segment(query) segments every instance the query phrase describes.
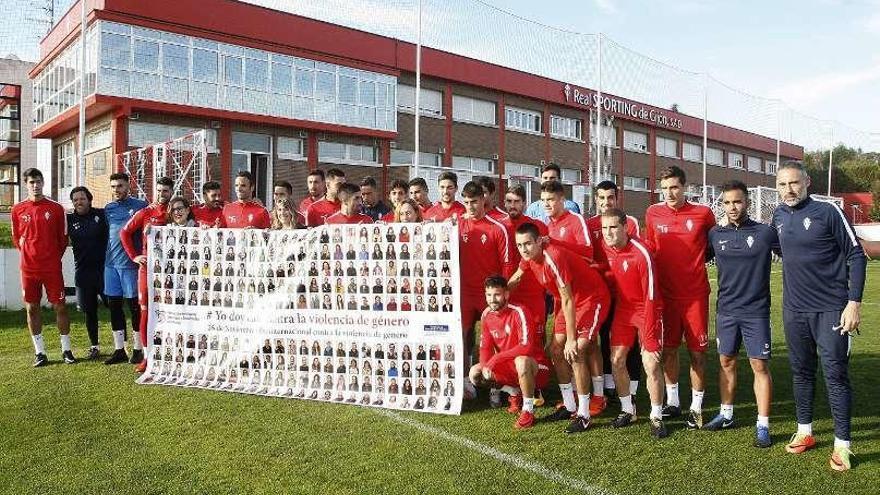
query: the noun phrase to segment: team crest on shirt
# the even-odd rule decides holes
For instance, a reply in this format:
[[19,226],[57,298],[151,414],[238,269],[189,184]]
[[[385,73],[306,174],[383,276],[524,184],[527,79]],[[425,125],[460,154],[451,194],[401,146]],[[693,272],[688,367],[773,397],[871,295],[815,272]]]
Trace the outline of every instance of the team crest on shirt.
[[51,216],[50,212],[46,211],[44,214],[44,216],[47,221],[49,220]]
[[253,221],[253,214],[248,214],[248,221],[249,223]]
[[72,228],[75,230],[78,230],[80,228],[80,224],[79,222],[75,222],[72,224]]
[[687,219],[685,224],[688,231],[692,231],[693,227],[693,223],[692,219]]
[[95,223],[99,223],[100,219],[99,220],[99,216],[95,215],[94,218]]
[[461,236],[462,242],[467,243],[468,241],[468,234],[466,233],[462,233]]
[[624,260],[622,264],[622,268],[624,272],[627,272],[628,270],[628,264],[627,260]]
[[565,237],[566,227],[564,227],[564,226],[560,228],[559,233],[560,233],[560,237]]
[[749,235],[746,240],[746,242],[749,248],[751,248],[754,243],[754,237],[750,235]]
[[233,224],[237,221],[236,220],[237,217],[233,215],[232,214],[229,218],[229,222]]
[[805,217],[803,221],[803,225],[805,229],[805,230],[809,230],[811,223],[812,223],[810,218],[809,217]]
[[128,212],[129,216],[132,217],[134,213],[134,209],[129,209]]
[[485,233],[483,235],[482,233],[480,240],[481,238],[481,243],[485,245],[487,241],[487,237]]

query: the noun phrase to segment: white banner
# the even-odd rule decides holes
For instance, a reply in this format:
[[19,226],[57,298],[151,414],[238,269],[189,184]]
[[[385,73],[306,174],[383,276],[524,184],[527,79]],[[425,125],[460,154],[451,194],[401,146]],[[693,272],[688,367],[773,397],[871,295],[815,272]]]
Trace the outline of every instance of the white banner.
[[464,351],[461,330],[457,227],[449,224],[394,224],[390,225],[331,225],[308,230],[278,231],[160,227],[150,231],[148,245],[149,326],[148,368],[138,383],[171,385],[459,415],[462,399]]

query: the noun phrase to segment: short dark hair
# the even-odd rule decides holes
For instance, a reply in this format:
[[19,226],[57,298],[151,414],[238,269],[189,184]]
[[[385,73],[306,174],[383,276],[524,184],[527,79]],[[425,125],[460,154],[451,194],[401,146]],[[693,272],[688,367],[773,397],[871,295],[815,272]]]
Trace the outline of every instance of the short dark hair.
[[307,177],[313,176],[317,176],[321,178],[322,182],[326,180],[325,173],[320,169],[317,169],[310,171]]
[[540,235],[539,231],[536,225],[531,222],[525,222],[516,229],[515,234],[526,234],[530,235],[534,239],[539,239]]
[[326,177],[329,178],[345,178],[345,172],[342,170],[338,168],[330,168],[326,173]]
[[662,170],[659,174],[657,178],[660,181],[672,178],[678,178],[681,185],[684,185],[686,182],[686,175],[684,171],[679,167],[673,165]]
[[805,176],[809,176],[809,175],[802,161],[796,160],[786,160],[781,163],[777,169],[777,173],[782,170],[787,169],[794,169],[798,170]]
[[605,211],[600,217],[614,218],[618,218],[620,225],[625,227],[627,223],[627,216],[625,212],[621,209],[617,208],[610,208]]
[[240,177],[248,179],[250,185],[252,186],[256,183],[255,182],[253,174],[249,171],[245,170],[239,170],[237,174],[236,173],[236,178]]
[[220,190],[221,186],[220,182],[216,181],[208,181],[203,184],[202,188],[202,192],[203,194],[213,190]]
[[111,182],[112,181],[117,180],[121,180],[126,182],[130,182],[130,177],[127,173],[121,172],[118,172],[111,174],[109,178]]
[[339,185],[337,193],[340,194],[350,196],[360,192],[360,187],[352,183],[346,182]]
[[524,200],[525,200],[527,195],[525,187],[521,184],[515,184],[507,188],[507,194],[513,194]]
[[389,192],[395,189],[402,189],[407,192],[409,185],[405,180],[400,179],[396,179],[391,182]]
[[618,191],[618,187],[616,183],[609,180],[605,180],[598,183],[595,188],[596,191],[601,190],[614,190],[616,195]]
[[83,186],[78,186],[71,189],[69,196],[72,201],[74,194],[81,192],[84,193],[87,198],[90,202],[93,200],[93,195],[87,187]]
[[495,182],[492,178],[485,176],[478,176],[474,178],[474,182],[475,181],[485,190],[486,194],[491,195],[495,193],[496,187]]
[[551,180],[546,182],[541,185],[541,192],[547,192],[561,195],[565,196],[565,191],[563,186],[561,182],[555,180]]
[[484,288],[494,288],[507,289],[508,285],[507,279],[503,276],[498,274],[494,274],[487,277],[484,282]]
[[561,176],[561,170],[559,166],[557,164],[553,163],[548,163],[542,167],[541,174],[542,174],[547,171],[554,171],[558,174],[557,175]]
[[418,177],[411,179],[408,184],[408,187],[418,186],[422,188],[427,191],[428,187],[427,183],[424,178]]
[[461,192],[463,197],[468,198],[472,198],[484,196],[484,190],[482,186],[477,182],[472,180],[465,184]]
[[458,183],[458,179],[457,175],[453,172],[449,171],[443,171],[438,177],[438,183],[444,180],[448,180],[452,182],[457,187]]
[[165,186],[172,187],[174,186],[174,182],[170,177],[164,176],[166,177],[160,177],[156,182],[157,185],[161,185]]
[[366,176],[361,180],[360,185],[360,187],[369,186],[367,187],[377,188],[378,186],[377,181],[371,176]]
[[746,197],[750,196],[749,195],[748,188],[743,182],[735,179],[731,179],[724,183],[721,187],[721,191],[722,193],[735,190],[741,190]]
[[282,187],[286,189],[288,193],[288,194],[292,194],[293,190],[293,188],[290,182],[283,180],[282,180],[275,183],[273,187]]
[[23,177],[26,181],[29,178],[44,180],[42,172],[38,169],[33,167],[26,169],[23,173]]

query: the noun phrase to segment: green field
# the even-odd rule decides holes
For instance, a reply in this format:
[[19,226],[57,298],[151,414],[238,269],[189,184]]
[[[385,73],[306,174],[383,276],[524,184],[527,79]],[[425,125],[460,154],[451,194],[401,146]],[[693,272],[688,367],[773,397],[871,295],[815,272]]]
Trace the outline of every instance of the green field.
[[[24,312],[0,312],[0,492],[5,493],[368,493],[504,493],[735,494],[760,493],[823,494],[880,494],[880,340],[874,324],[880,316],[880,263],[870,263],[861,335],[854,340],[851,368],[854,387],[853,449],[861,463],[849,473],[834,473],[827,466],[834,434],[822,384],[817,391],[816,432],[819,448],[797,457],[782,449],[796,425],[785,344],[781,330],[779,297],[774,298],[774,339],[772,367],[775,380],[775,397],[771,425],[775,446],[764,451],[751,447],[755,412],[748,364],[741,362],[737,429],[716,433],[684,430],[682,422],[670,422],[672,436],[659,442],[650,439],[645,419],[620,432],[608,426],[617,406],[610,407],[591,431],[575,437],[564,436],[561,423],[540,423],[527,432],[512,430],[513,417],[502,410],[489,409],[485,394],[459,417],[381,411],[350,406],[167,387],[136,385],[131,366],[82,362],[74,366],[58,364],[60,352],[55,325],[47,327],[47,345],[53,364],[43,369],[31,369],[32,346],[24,328]],[[707,420],[718,411],[717,362],[713,353],[705,402]],[[80,314],[74,316],[74,346],[81,356],[88,343]],[[112,347],[110,334],[102,324],[101,344],[105,351]],[[637,404],[641,412],[648,411],[647,395],[642,387]],[[778,264],[773,279],[774,294],[781,294]],[[688,405],[687,381],[683,381],[682,402]],[[536,413],[540,416],[551,412],[547,406]],[[554,390],[548,404],[559,395]]]

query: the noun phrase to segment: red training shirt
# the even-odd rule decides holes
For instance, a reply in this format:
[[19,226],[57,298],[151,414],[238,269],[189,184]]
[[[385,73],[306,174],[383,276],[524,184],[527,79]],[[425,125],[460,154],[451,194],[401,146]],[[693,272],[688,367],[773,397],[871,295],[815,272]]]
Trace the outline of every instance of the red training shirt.
[[307,209],[305,215],[306,227],[313,227],[323,225],[329,216],[339,211],[341,203],[339,200],[331,201],[325,198],[323,198],[312,203]]
[[615,324],[635,326],[643,330],[648,337],[662,345],[662,327],[657,322],[662,306],[662,299],[654,260],[644,243],[632,237],[627,244],[618,250],[607,246],[603,248],[609,267],[609,276],[615,288],[615,305],[613,319]]
[[512,269],[509,252],[509,242],[507,230],[502,224],[495,220],[485,216],[479,220],[466,217],[459,220],[459,234],[460,238],[459,257],[461,270],[462,292],[484,297],[484,287],[485,277],[496,274],[510,276]]
[[[120,239],[123,247],[127,254],[133,261],[135,257],[146,253],[148,236],[145,231],[146,225],[161,226],[166,225],[167,205],[165,204],[154,203],[136,212],[120,231]],[[132,236],[139,232],[142,234],[141,252],[137,252]]]
[[578,256],[574,256],[564,246],[560,246],[556,240],[551,240],[544,248],[543,254],[537,259],[520,261],[519,267],[523,272],[532,271],[541,285],[552,294],[556,302],[557,311],[561,309],[560,287],[568,286],[574,302],[575,312],[579,308],[598,303],[607,306],[610,302],[610,294],[607,286],[599,272],[590,266],[587,260]]
[[207,226],[212,227],[219,226],[222,222],[223,206],[216,208],[212,208],[205,204],[202,204],[193,206],[191,210],[198,226]]
[[64,208],[58,203],[46,197],[34,201],[27,199],[13,206],[11,211],[12,237],[14,246],[21,251],[20,267],[21,271],[29,273],[52,272],[61,270],[61,259],[68,245],[66,215]]
[[486,215],[496,220],[501,221],[508,216],[507,212],[500,207],[496,206],[496,207],[489,209],[486,213]]
[[[519,285],[511,294],[510,298],[511,302],[525,305],[538,301],[543,304],[545,291],[542,285],[538,281],[533,272],[529,271],[524,273]],[[510,243],[510,248],[511,265],[515,267],[518,266],[522,258],[516,246],[515,233],[517,228],[524,223],[530,223],[536,226],[540,237],[548,237],[548,227],[542,222],[525,215],[521,215],[515,218],[509,216],[501,223],[508,228],[508,232]]]
[[245,228],[250,227],[262,229],[267,229],[271,226],[271,221],[269,213],[263,206],[253,201],[243,201],[239,200],[234,202],[226,204],[223,208],[221,227],[232,228]]
[[594,260],[595,258],[594,248],[586,221],[582,215],[565,210],[558,218],[549,218],[549,222],[548,226],[550,238],[556,240],[557,244],[581,256]]
[[716,225],[715,217],[711,209],[705,206],[686,202],[682,207],[676,210],[663,203],[651,205],[646,212],[646,232],[644,238],[646,244],[652,251],[656,261],[662,294],[666,300],[691,299],[708,295],[710,291],[705,265],[706,251],[709,231]]
[[465,207],[459,201],[453,201],[449,208],[445,208],[441,201],[439,201],[423,212],[423,216],[426,221],[442,222],[452,218],[460,219],[465,213]]
[[[607,259],[605,251],[606,246],[604,242],[601,221],[601,215],[595,215],[587,219],[587,225],[594,247],[594,260],[600,271],[607,280],[609,276]],[[629,238],[639,238],[640,232],[638,221],[635,217],[627,215],[627,224],[626,228]],[[610,283],[609,287],[613,289]]]
[[360,213],[356,213],[350,217],[345,215],[340,211],[337,212],[329,216],[325,219],[325,224],[365,224],[374,223],[371,217]]
[[541,364],[549,367],[549,362],[543,349],[542,330],[534,325],[530,324],[532,317],[526,308],[518,305],[509,304],[498,311],[491,311],[488,307],[484,310],[481,320],[481,333],[479,357],[480,364],[491,369],[497,361],[512,357],[525,356],[531,357]]

